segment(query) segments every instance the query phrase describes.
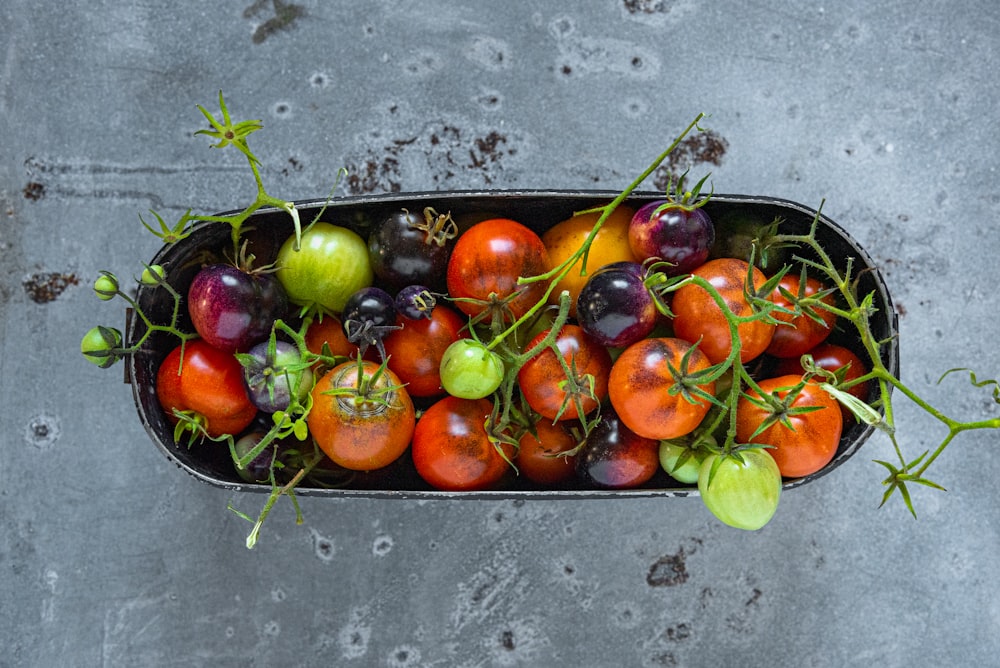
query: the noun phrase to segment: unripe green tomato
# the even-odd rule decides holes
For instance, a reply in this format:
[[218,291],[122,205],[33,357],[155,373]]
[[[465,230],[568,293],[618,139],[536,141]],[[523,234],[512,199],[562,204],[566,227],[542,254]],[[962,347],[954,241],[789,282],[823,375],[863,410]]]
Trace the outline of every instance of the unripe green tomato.
[[[762,449],[747,449],[739,452],[742,462],[735,457],[712,453],[705,458],[699,471],[698,486],[701,497],[707,508],[722,522],[733,527],[748,530],[757,530],[766,525],[776,512],[782,488],[782,479],[777,465],[772,456]],[[718,460],[718,467],[713,468]]]
[[[702,449],[693,450],[685,445],[668,440],[660,441],[659,458],[662,468],[673,478],[679,482],[692,485],[698,481],[699,470],[703,461],[710,451]],[[690,454],[683,463],[677,466],[679,460],[686,453]]]
[[160,265],[150,265],[149,267],[145,268],[141,275],[140,282],[145,285],[154,286],[159,284],[166,277],[165,269]]
[[372,284],[374,276],[369,257],[367,243],[355,232],[346,228],[323,222],[317,222],[302,232],[300,250],[295,250],[295,235],[289,236],[278,252],[276,275],[293,303],[302,306],[318,305],[330,313],[339,314],[343,309],[349,297],[358,290]]
[[100,326],[95,326],[86,333],[81,341],[80,348],[81,352],[88,361],[102,368],[110,367],[120,359],[118,355],[100,355],[94,354],[120,347],[122,340],[122,333],[117,329]]
[[102,300],[107,301],[112,299],[117,295],[119,288],[119,284],[117,279],[113,274],[107,273],[102,273],[95,281],[93,288],[98,297]]
[[503,379],[505,369],[503,361],[496,353],[488,349],[481,343],[472,339],[460,339],[451,344],[444,352],[440,365],[440,373],[442,386],[449,395],[466,399],[478,399],[486,397],[495,391],[500,385]]

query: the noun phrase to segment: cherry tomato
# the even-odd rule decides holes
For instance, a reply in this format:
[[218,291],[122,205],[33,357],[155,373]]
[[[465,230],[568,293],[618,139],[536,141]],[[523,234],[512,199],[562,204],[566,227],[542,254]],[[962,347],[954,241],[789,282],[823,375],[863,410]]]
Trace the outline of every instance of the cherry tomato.
[[693,484],[697,482],[701,464],[710,452],[705,449],[694,449],[674,440],[664,440],[660,442],[659,453],[660,464],[666,473],[679,482],[687,484]]
[[373,228],[368,238],[369,258],[374,272],[381,282],[396,291],[412,283],[428,284],[438,291],[444,290],[447,264],[458,228],[449,215],[439,216],[430,208],[419,214],[402,209],[389,214]]
[[421,478],[436,489],[454,491],[483,490],[495,486],[511,468],[507,461],[513,456],[513,448],[504,447],[507,460],[489,438],[485,426],[494,405],[487,399],[470,400],[447,395],[432,405],[419,419],[413,437],[411,451],[415,467]]
[[[692,343],[700,340],[699,346],[713,364],[723,362],[732,351],[732,342],[728,322],[718,305],[707,290],[695,284],[686,284],[673,294],[671,308],[674,314],[673,323],[675,335]],[[752,315],[753,311],[744,294],[749,265],[744,260],[721,258],[707,262],[691,273],[704,279],[717,291],[731,311],[737,316],[746,317]],[[759,320],[754,320],[739,324],[737,330],[741,346],[740,359],[745,363],[757,357],[765,351],[773,336],[775,325]],[[754,267],[752,276],[754,292],[759,290],[766,281],[764,274]]]
[[[635,210],[625,205],[619,205],[607,218],[594,238],[587,257],[586,273],[582,273],[583,259],[578,259],[564,278],[558,282],[549,299],[552,304],[558,304],[560,293],[565,290],[570,294],[570,316],[575,317],[577,298],[589,276],[602,266],[620,261],[638,262],[628,244],[628,228]],[[548,270],[561,264],[580,249],[600,217],[600,212],[588,212],[563,220],[547,230],[541,237],[548,252],[549,262]]]
[[183,345],[183,365],[181,366],[182,346],[178,346],[169,353],[158,370],[156,388],[158,399],[171,422],[178,422],[172,410],[192,411],[202,424],[209,436],[236,435],[245,429],[254,419],[257,409],[249,399],[243,383],[243,367],[235,357],[212,346],[202,339],[195,339]]
[[628,230],[628,240],[633,253],[640,262],[653,258],[658,258],[673,265],[665,270],[666,275],[674,276],[688,273],[705,262],[715,241],[715,230],[709,215],[699,206],[686,204],[673,200],[656,200],[643,205],[634,215]]
[[659,443],[655,440],[640,436],[627,427],[611,409],[602,412],[601,420],[591,431],[577,457],[577,474],[583,480],[602,488],[623,489],[639,487],[650,480],[660,468],[659,457]]
[[706,507],[722,522],[733,527],[748,530],[757,530],[766,525],[777,510],[782,488],[782,480],[778,467],[768,451],[760,449],[746,449],[739,452],[739,457],[711,453],[703,460],[698,476],[699,493]]
[[565,455],[577,446],[576,440],[562,425],[542,419],[535,424],[536,436],[527,431],[520,440],[515,464],[522,475],[529,480],[540,485],[557,485],[573,478],[575,473],[575,455]]
[[242,356],[244,369],[244,383],[251,401],[259,410],[269,413],[287,410],[291,404],[293,396],[299,403],[303,401],[312,389],[314,377],[311,369],[302,367],[302,360],[297,346],[282,340],[277,340],[272,354],[269,341],[258,343]]
[[[525,399],[532,409],[548,420],[571,420],[580,417],[576,402],[577,397],[585,415],[593,411],[608,396],[608,380],[611,370],[611,357],[607,349],[588,335],[577,325],[565,324],[557,334],[555,344],[563,360],[574,376],[571,382],[552,347],[547,347],[524,363],[518,373],[518,384]],[[528,345],[529,349],[542,341],[549,334],[547,330],[537,335]]]
[[459,339],[446,348],[441,358],[440,373],[441,384],[448,394],[465,399],[480,399],[486,397],[498,389],[503,380],[505,369],[503,358],[480,342],[472,339]]
[[549,265],[548,252],[537,234],[520,223],[506,218],[495,218],[476,223],[458,238],[449,261],[447,273],[447,286],[451,297],[461,300],[471,299],[476,301],[456,301],[456,307],[472,317],[486,310],[502,308],[498,301],[507,300],[506,305],[515,318],[522,316],[542,298],[547,288],[545,281],[518,285],[518,278],[535,276],[545,272]]
[[202,268],[194,277],[187,292],[187,304],[194,328],[205,342],[226,352],[245,351],[255,344],[267,338],[275,320],[284,316],[288,306],[288,299],[282,286],[272,273],[247,272],[228,264],[214,264]]
[[[778,325],[766,350],[772,356],[782,358],[797,358],[821,343],[829,336],[836,321],[836,314],[817,306],[810,309],[823,321],[818,322],[806,313],[796,316],[776,311],[773,314],[776,319],[785,324]],[[769,300],[781,307],[792,309],[792,302],[783,292],[799,297],[811,297],[824,290],[825,286],[818,280],[808,276],[804,288],[800,288],[801,280],[799,275],[788,273],[781,280]],[[822,301],[832,306],[835,298],[831,292],[823,297]]]
[[383,342],[388,359],[388,365],[405,384],[411,397],[432,397],[444,394],[440,373],[441,361],[445,351],[452,343],[469,335],[463,329],[467,321],[447,305],[438,304],[428,313],[428,317],[415,320],[400,316],[395,323],[401,328],[390,333]]
[[412,400],[392,371],[373,362],[353,360],[334,367],[317,382],[312,392],[313,406],[307,418],[308,428],[316,443],[333,462],[349,470],[368,471],[383,468],[398,459],[407,448],[414,430],[415,416]]
[[308,327],[304,338],[309,351],[318,355],[323,353],[323,345],[326,344],[332,356],[351,357],[356,357],[358,350],[358,346],[348,341],[341,322],[337,317],[330,315],[325,315],[320,319],[313,320]]
[[365,241],[355,232],[346,228],[323,222],[317,222],[302,231],[300,250],[295,250],[295,236],[290,236],[278,250],[276,276],[284,287],[292,303],[308,307],[317,306],[337,315],[343,309],[348,298],[359,289],[371,285],[374,277]]
[[[843,377],[842,382],[851,381],[868,373],[868,369],[864,362],[853,352],[845,347],[830,343],[823,343],[809,351],[809,355],[813,358],[815,366],[835,373],[843,369]],[[775,376],[794,374],[802,374],[803,370],[799,358],[790,358],[779,361],[773,372]],[[844,390],[867,403],[870,399],[869,393],[871,385],[867,381],[852,386]],[[845,420],[854,420],[853,414],[841,404],[841,410]]]
[[[712,366],[706,355],[686,341],[675,338],[648,338],[631,345],[622,352],[612,367],[609,382],[609,398],[621,420],[639,435],[654,439],[672,439],[688,434],[699,425],[711,406],[710,400],[691,394],[694,404],[674,389],[680,383],[683,388],[690,384],[689,390],[697,389],[711,396],[715,391],[715,381],[696,385],[686,376]],[[684,359],[687,354],[686,369]]]
[[[793,413],[795,409],[818,407],[818,409],[796,414],[785,414],[782,418],[755,435],[763,423],[771,417],[772,411],[755,403],[744,395],[737,404],[736,439],[742,443],[758,443],[773,446],[768,451],[777,464],[782,476],[790,478],[802,477],[818,471],[831,461],[836,453],[842,432],[843,421],[838,402],[813,381],[808,381],[800,390],[788,407]],[[785,401],[791,389],[802,381],[798,374],[765,379],[758,384],[763,392],[773,394],[780,400]],[[757,393],[751,389],[746,392],[750,398],[758,398]],[[784,423],[785,419],[792,426],[790,430]]]
[[617,262],[600,268],[591,275],[578,295],[577,306],[577,318],[580,325],[587,333],[603,345],[610,347],[623,347],[642,339],[651,333],[659,320],[659,313],[652,296],[644,284],[645,274],[642,265],[632,262]]

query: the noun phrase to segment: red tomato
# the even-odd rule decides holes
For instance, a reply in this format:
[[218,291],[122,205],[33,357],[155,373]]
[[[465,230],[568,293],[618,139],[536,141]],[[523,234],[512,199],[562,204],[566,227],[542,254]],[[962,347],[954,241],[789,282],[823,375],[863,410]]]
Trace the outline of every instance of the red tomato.
[[[741,397],[737,406],[736,438],[741,443],[757,443],[774,446],[767,451],[774,459],[783,477],[793,478],[805,476],[820,470],[834,458],[839,444],[843,422],[838,402],[814,382],[808,381],[791,403],[790,409],[817,407],[820,409],[783,417],[791,424],[792,430],[779,420],[754,437],[754,432],[772,415],[771,411],[756,404],[746,397]],[[800,375],[788,375],[764,380],[758,384],[764,393],[774,394],[784,402],[791,389],[801,382]],[[746,392],[752,399],[759,396],[752,389]]]
[[[728,323],[720,308],[708,291],[694,283],[683,286],[674,293],[671,308],[674,314],[673,324],[675,335],[692,343],[701,340],[699,347],[713,364],[723,362],[732,351],[732,341]],[[691,273],[703,278],[714,287],[731,311],[737,316],[746,317],[752,315],[752,309],[744,294],[749,265],[744,260],[721,258],[707,262]],[[737,330],[741,345],[740,360],[745,363],[757,357],[765,351],[773,336],[775,325],[756,320],[739,324]],[[754,267],[752,290],[758,291],[766,281],[764,274]]]
[[[415,467],[421,478],[436,489],[454,491],[483,490],[495,486],[510,468],[508,462],[487,435],[485,424],[492,411],[493,404],[487,399],[472,400],[446,396],[432,405],[418,420],[412,442],[412,455]],[[509,460],[513,457],[513,448],[504,448]]]
[[[556,334],[556,345],[570,370],[574,369],[579,390],[576,394],[579,398],[584,414],[592,412],[608,395],[608,380],[611,369],[611,359],[609,351],[585,333],[579,326],[567,324]],[[554,351],[550,348],[546,348],[523,364],[518,373],[518,384],[529,406],[545,418],[554,421],[561,410],[560,421],[580,418],[574,397],[567,390],[567,375]],[[540,342],[548,334],[547,330],[540,334],[528,345],[528,349]],[[590,395],[590,385],[587,379],[588,374],[593,378],[593,396]]]
[[545,281],[518,286],[518,278],[534,276],[545,272],[549,265],[548,252],[538,235],[527,227],[511,219],[495,218],[477,223],[458,238],[449,261],[447,273],[447,285],[450,296],[457,299],[471,299],[476,301],[455,301],[457,307],[470,316],[478,315],[487,309],[502,308],[500,301],[509,299],[506,304],[515,318],[520,317],[541,299],[547,287]]
[[[693,373],[709,368],[711,364],[705,354],[698,349],[691,351],[692,345],[684,340],[673,338],[650,338],[641,340],[625,349],[612,366],[609,382],[609,394],[611,403],[621,420],[632,430],[641,436],[653,439],[672,439],[691,433],[701,422],[712,404],[706,399],[694,397],[695,403],[688,401],[681,393],[671,394],[669,390],[679,382],[689,383],[684,377],[670,372],[669,365],[682,375],[682,358],[691,350],[687,363],[687,373]],[[709,395],[714,395],[716,384],[713,381],[695,386]]]
[[[824,343],[808,351],[817,367],[833,372],[844,369],[843,381],[849,381],[860,377],[868,373],[868,369],[864,362],[853,352],[845,347],[830,343]],[[774,375],[802,374],[803,370],[799,358],[780,360],[773,371]],[[847,392],[865,402],[869,402],[870,382],[862,382],[846,389]],[[854,416],[847,408],[841,405],[841,410],[845,420],[853,420]]]
[[575,473],[575,456],[563,455],[577,446],[576,439],[560,424],[541,419],[535,426],[537,437],[528,432],[520,439],[515,463],[520,473],[529,480],[540,485],[556,485],[572,478]]
[[159,401],[170,420],[176,424],[177,419],[173,414],[174,409],[194,412],[197,418],[203,420],[203,425],[209,436],[236,435],[247,427],[255,417],[257,410],[250,400],[243,384],[243,367],[232,354],[220,351],[201,339],[195,339],[183,345],[183,366],[181,366],[181,345],[171,351],[158,369],[156,389]]
[[309,351],[315,354],[321,354],[324,343],[328,345],[330,352],[333,356],[356,357],[358,350],[358,346],[348,341],[341,322],[337,317],[327,314],[320,319],[314,320],[308,327],[304,338]]
[[[316,443],[333,462],[349,470],[370,471],[387,466],[400,457],[408,446],[414,429],[415,417],[413,404],[406,390],[399,387],[400,381],[387,367],[378,374],[379,365],[373,362],[352,360],[333,368],[318,381],[312,392],[313,406],[307,417],[308,428]],[[359,373],[362,377],[359,390]]]
[[[817,306],[811,309],[823,322],[818,322],[806,314],[794,316],[776,311],[773,314],[776,319],[785,324],[778,325],[766,350],[768,354],[781,358],[797,358],[821,343],[829,336],[836,321],[836,314]],[[769,300],[779,306],[792,309],[792,301],[781,292],[783,291],[800,298],[800,275],[788,273],[782,279]],[[824,290],[825,286],[817,280],[808,276],[801,297],[811,297]],[[834,297],[832,293],[823,297],[822,301],[830,305],[834,305]]]
[[[558,304],[560,294],[564,289],[570,293],[570,315],[575,316],[577,296],[591,274],[602,266],[620,261],[638,262],[629,246],[628,233],[634,209],[620,204],[605,221],[597,233],[587,256],[586,273],[581,274],[583,259],[578,259],[566,276],[558,282],[549,299],[552,304]],[[548,270],[558,266],[579,250],[601,215],[598,211],[573,216],[549,228],[541,237],[549,256]]]
[[388,365],[405,384],[409,394],[414,397],[431,397],[443,394],[440,373],[441,360],[445,351],[453,342],[469,336],[463,329],[467,321],[449,307],[439,303],[432,311],[429,318],[411,319],[398,317],[396,324],[402,328],[391,332],[382,341],[389,359]]

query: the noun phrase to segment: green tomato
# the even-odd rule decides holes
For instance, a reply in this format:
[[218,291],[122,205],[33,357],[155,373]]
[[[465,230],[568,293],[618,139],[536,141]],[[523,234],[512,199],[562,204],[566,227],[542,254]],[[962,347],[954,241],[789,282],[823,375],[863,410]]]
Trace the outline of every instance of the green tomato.
[[709,454],[709,450],[699,449],[694,449],[675,441],[665,440],[660,442],[659,453],[659,459],[662,467],[673,479],[686,484],[695,484],[698,480],[700,467],[705,458]]
[[110,273],[102,271],[100,276],[96,279],[93,288],[98,297],[102,300],[107,301],[112,299],[118,294],[119,286],[117,277]]
[[80,347],[81,352],[88,361],[102,368],[108,368],[121,358],[115,354],[100,354],[121,346],[123,336],[119,330],[102,326],[95,326],[86,333],[82,339]]
[[346,228],[323,222],[317,222],[302,232],[300,250],[295,250],[295,235],[288,238],[278,252],[276,275],[293,303],[309,307],[316,305],[335,315],[341,312],[351,294],[362,288],[370,286],[373,281],[373,272],[369,259],[367,244],[358,234]]
[[440,372],[442,387],[452,396],[467,399],[479,399],[488,396],[498,388],[503,380],[505,368],[503,361],[496,353],[488,349],[481,343],[472,339],[458,339],[445,350],[440,363]]
[[772,456],[762,449],[748,449],[739,452],[742,462],[734,456],[729,456],[713,453],[709,454],[702,463],[698,478],[698,487],[703,501],[710,511],[722,522],[732,527],[749,530],[758,530],[768,523],[776,511],[782,487],[781,474]]

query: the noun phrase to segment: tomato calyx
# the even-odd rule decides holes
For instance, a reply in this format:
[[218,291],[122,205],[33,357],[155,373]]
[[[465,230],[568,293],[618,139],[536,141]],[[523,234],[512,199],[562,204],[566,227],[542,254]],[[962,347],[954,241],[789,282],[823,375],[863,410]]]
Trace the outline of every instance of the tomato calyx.
[[[428,245],[434,244],[439,247],[444,247],[448,241],[457,237],[459,233],[458,225],[453,219],[450,212],[441,215],[432,207],[425,207],[423,211],[423,223],[418,220],[414,221],[415,216],[408,219],[408,226],[413,229],[421,231],[425,233],[424,243]],[[404,207],[403,211],[409,216],[409,211]]]
[[405,388],[405,384],[382,383],[383,377],[387,377],[388,359],[384,359],[373,372],[369,373],[367,369],[369,365],[360,355],[354,360],[357,367],[356,382],[353,386],[345,387],[336,387],[322,393],[335,397],[340,404],[360,414],[373,415],[390,408],[395,393]]
[[802,415],[824,409],[824,406],[806,405],[794,405],[797,399],[810,381],[803,379],[793,386],[776,388],[773,392],[754,391],[743,393],[743,397],[766,412],[766,416],[751,436],[751,440],[776,424],[780,423],[789,430],[795,430],[791,420],[794,416]]
[[674,210],[689,212],[702,207],[709,201],[714,193],[714,189],[707,195],[701,197],[701,190],[711,174],[706,174],[689,190],[685,190],[685,180],[689,171],[686,171],[675,180],[671,174],[666,189],[666,202],[654,210],[653,215],[658,215],[664,212]]

